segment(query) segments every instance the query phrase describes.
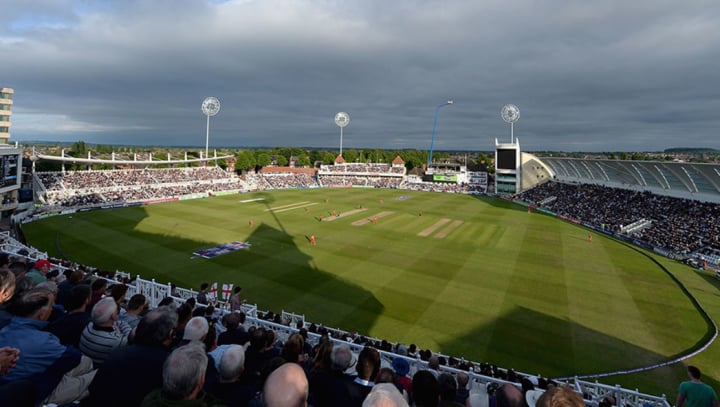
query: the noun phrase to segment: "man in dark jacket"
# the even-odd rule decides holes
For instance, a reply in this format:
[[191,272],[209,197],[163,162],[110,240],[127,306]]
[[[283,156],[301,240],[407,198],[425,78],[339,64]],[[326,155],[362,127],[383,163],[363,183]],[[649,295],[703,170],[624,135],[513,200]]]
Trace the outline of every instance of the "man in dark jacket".
[[162,376],[163,366],[169,354],[173,332],[177,322],[177,313],[169,307],[159,307],[146,315],[138,324],[132,345],[118,348],[113,351],[110,356],[99,369],[89,389],[90,393],[88,406],[122,406],[139,405],[148,393],[162,386]]

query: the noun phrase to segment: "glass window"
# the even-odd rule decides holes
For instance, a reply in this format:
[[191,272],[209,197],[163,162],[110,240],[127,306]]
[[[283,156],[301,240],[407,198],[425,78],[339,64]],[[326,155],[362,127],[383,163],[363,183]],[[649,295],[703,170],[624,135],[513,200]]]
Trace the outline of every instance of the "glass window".
[[0,96],[0,98],[5,99],[11,99],[11,94],[7,93],[1,93]]
[[10,110],[10,105],[6,104],[0,104],[0,110]]
[[6,115],[0,115],[0,121],[9,121],[10,119],[10,117]]
[[9,129],[8,127],[0,127],[0,133],[6,133],[10,130]]

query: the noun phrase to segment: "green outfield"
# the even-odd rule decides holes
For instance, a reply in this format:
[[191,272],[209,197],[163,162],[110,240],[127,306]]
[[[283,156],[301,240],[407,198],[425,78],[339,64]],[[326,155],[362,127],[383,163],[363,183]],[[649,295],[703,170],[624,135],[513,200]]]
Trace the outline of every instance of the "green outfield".
[[[195,289],[202,281],[240,284],[248,301],[277,312],[283,309],[306,315],[307,320],[463,357],[551,377],[612,371],[662,362],[697,346],[707,335],[708,325],[681,289],[655,261],[633,247],[596,234],[590,242],[586,229],[534,213],[502,200],[462,195],[367,189],[318,189],[253,193],[132,208],[94,211],[58,216],[23,226],[30,244],[57,256],[105,269],[118,269]],[[661,377],[635,375],[630,382],[642,391],[673,394],[679,374],[677,368]],[[211,259],[191,258],[194,251],[234,241],[248,241],[251,247]],[[313,234],[318,244],[309,244]],[[611,383],[624,383],[621,377]]]

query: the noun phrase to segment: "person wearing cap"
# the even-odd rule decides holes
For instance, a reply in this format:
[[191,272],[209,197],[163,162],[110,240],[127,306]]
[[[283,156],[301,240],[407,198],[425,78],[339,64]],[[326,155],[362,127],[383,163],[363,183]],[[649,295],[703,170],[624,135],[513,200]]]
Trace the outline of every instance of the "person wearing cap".
[[31,270],[26,275],[33,278],[34,286],[47,280],[46,276],[52,265],[49,261],[45,259],[40,260],[36,261]]
[[399,385],[406,391],[408,395],[412,395],[412,381],[407,375],[410,369],[409,362],[405,359],[401,357],[395,357],[392,361],[392,365],[394,372],[395,370],[396,378],[395,383]]

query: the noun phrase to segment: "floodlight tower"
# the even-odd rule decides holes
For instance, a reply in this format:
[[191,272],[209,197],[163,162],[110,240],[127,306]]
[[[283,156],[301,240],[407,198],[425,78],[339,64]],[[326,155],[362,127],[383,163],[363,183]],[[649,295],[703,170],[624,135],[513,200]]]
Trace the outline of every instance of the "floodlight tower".
[[342,156],[343,148],[343,128],[347,126],[350,121],[350,117],[348,113],[344,112],[338,112],[335,116],[334,120],[336,125],[340,127],[340,156]]
[[209,133],[209,129],[210,117],[215,115],[219,112],[220,108],[220,104],[219,100],[215,97],[208,97],[203,100],[201,107],[202,112],[207,116],[206,142],[205,157],[206,161],[208,159]]
[[514,142],[513,126],[516,121],[520,118],[520,113],[519,109],[516,105],[512,104],[506,104],[501,110],[501,116],[504,121],[511,124],[511,144],[515,143]]
[[436,132],[437,124],[439,113],[441,107],[454,104],[454,100],[451,99],[437,106],[436,109],[433,129],[429,154],[428,168],[432,163],[432,157],[434,145],[434,140]]

